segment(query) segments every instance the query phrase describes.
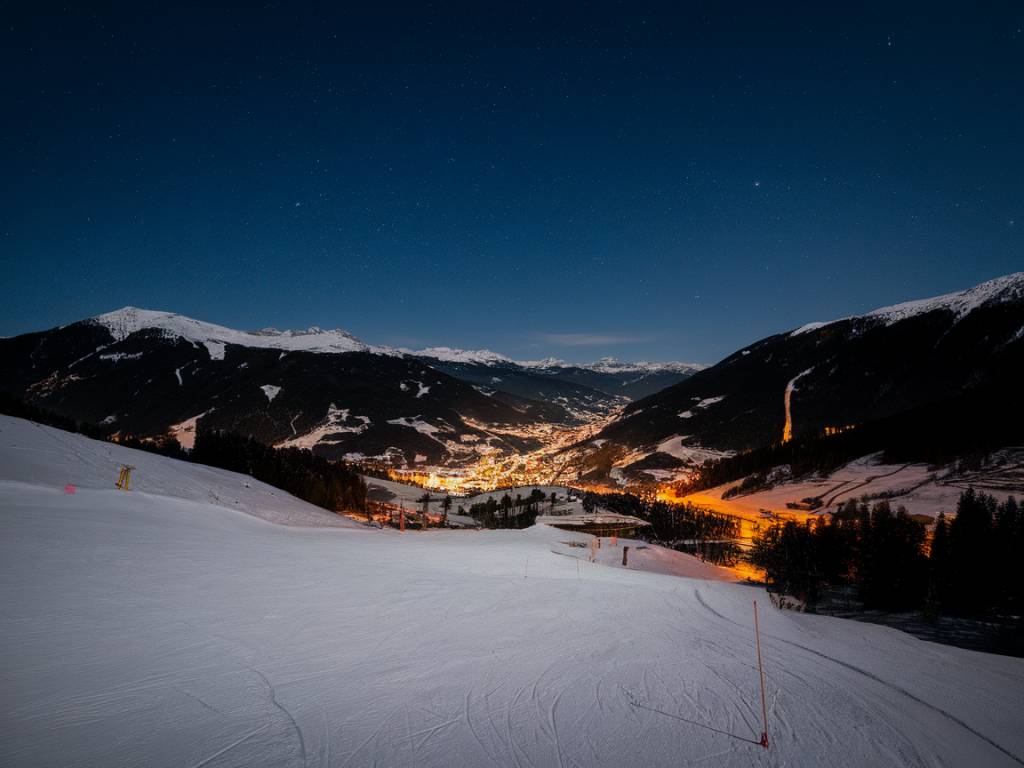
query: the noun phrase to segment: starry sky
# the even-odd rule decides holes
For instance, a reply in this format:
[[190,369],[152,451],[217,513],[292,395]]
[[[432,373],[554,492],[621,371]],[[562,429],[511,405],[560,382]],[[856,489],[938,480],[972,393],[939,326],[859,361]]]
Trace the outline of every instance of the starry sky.
[[1005,4],[908,4],[627,3],[327,4],[222,2],[215,5],[75,4],[70,8],[29,3],[3,17],[0,222],[0,336],[43,329],[128,305],[168,310],[237,328],[341,327],[374,344],[487,347],[517,358],[715,360],[754,340],[802,324],[959,289],[1024,267],[1024,5]]

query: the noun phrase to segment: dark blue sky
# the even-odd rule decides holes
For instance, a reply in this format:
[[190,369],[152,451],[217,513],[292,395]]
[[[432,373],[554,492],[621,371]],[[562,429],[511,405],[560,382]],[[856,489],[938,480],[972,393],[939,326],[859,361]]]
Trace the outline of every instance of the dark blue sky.
[[1024,267],[1024,5],[861,4],[671,4],[652,9],[639,3],[554,9],[552,3],[353,7],[223,3],[216,8],[64,10],[7,13],[3,29],[3,77],[0,335],[41,329],[129,304],[170,310],[235,327],[342,327],[375,344],[483,346],[518,357],[683,359],[709,362],[770,333],[899,301],[954,290]]

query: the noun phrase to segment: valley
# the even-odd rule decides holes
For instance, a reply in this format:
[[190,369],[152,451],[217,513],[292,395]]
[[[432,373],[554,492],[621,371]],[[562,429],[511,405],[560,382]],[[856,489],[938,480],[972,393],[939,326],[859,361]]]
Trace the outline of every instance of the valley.
[[[1000,409],[1015,371],[1024,367],[1024,272],[944,296],[913,301],[830,322],[816,322],[751,343],[716,364],[628,362],[606,359],[582,365],[559,360],[517,361],[493,351],[430,347],[414,351],[369,344],[342,330],[240,331],[170,313],[129,307],[52,330],[0,340],[0,355],[9,371],[2,390],[37,406],[94,426],[115,439],[174,440],[189,450],[201,428],[237,432],[277,447],[307,449],[327,458],[355,463],[374,474],[456,494],[527,484],[563,483],[598,490],[626,490],[645,497],[675,500],[688,496],[683,489],[708,463],[746,454],[760,447],[823,435],[842,440],[916,408],[949,409],[954,419],[982,408]],[[1002,429],[1006,436],[984,437],[995,449],[1012,443],[1015,408],[1008,420],[983,418],[957,426],[958,430]],[[881,436],[848,462],[885,448],[894,436]],[[959,449],[952,444],[937,464],[951,464]]]

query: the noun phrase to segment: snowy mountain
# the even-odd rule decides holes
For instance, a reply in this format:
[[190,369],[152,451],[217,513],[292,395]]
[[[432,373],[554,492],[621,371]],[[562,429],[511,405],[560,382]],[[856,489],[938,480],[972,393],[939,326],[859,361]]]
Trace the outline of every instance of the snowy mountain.
[[[558,370],[535,370],[488,351],[467,352],[440,347],[417,352],[370,345],[342,330],[240,331],[171,313],[128,307],[48,331],[0,340],[0,355],[6,371],[0,389],[60,414],[101,426],[110,432],[156,438],[170,433],[187,447],[192,443],[198,425],[240,432],[270,444],[311,448],[329,457],[372,458],[404,465],[469,463],[488,453],[516,453],[541,447],[533,433],[543,433],[544,425],[578,425],[602,417],[629,401],[631,389],[614,377],[582,383]],[[673,372],[666,385],[684,375]]]
[[321,353],[369,352],[375,354],[400,355],[397,350],[369,345],[340,329],[328,330],[312,327],[304,331],[280,331],[270,328],[259,331],[240,331],[197,320],[173,313],[127,307],[91,318],[91,322],[106,328],[117,343],[140,331],[157,332],[170,339],[183,339],[192,343],[207,346],[213,358],[219,355],[226,344],[252,348],[281,350],[287,352],[299,351]]
[[[966,290],[920,300],[914,300],[874,310],[858,318],[844,318],[843,320],[852,320],[859,319],[891,325],[918,316],[934,312],[943,312],[953,315],[957,321],[979,308],[996,306],[1009,303],[1018,303],[1024,300],[1024,272],[1019,272],[990,280]],[[792,331],[793,336],[822,328],[842,320],[828,322],[812,322]]]
[[426,348],[418,351],[402,349],[403,353],[413,356],[426,358],[451,363],[461,363],[479,365],[502,365],[517,364],[512,360],[505,356],[487,349],[475,350],[466,350],[442,346]]
[[405,349],[399,351],[413,356],[434,359],[444,362],[502,366],[514,365],[526,369],[547,372],[556,372],[562,369],[579,369],[608,374],[633,373],[656,373],[672,371],[683,374],[690,374],[705,367],[703,364],[678,362],[624,362],[612,357],[605,357],[591,363],[571,363],[558,358],[550,358],[528,361],[517,361],[488,349],[468,350],[446,347],[432,347],[414,351]]
[[623,362],[610,358],[605,358],[589,364],[576,364],[561,362],[555,365],[548,361],[538,368],[546,375],[590,387],[632,400],[640,399],[686,379],[706,366],[694,363],[674,362]]
[[685,374],[691,374],[707,366],[700,364],[676,362],[624,362],[611,357],[606,357],[589,364],[580,364],[573,366],[563,363],[561,367],[576,367],[600,373],[615,374],[624,373],[628,374],[641,373],[648,374],[672,371]]
[[247,434],[269,444],[302,446],[332,457],[380,457],[400,464],[471,461],[482,451],[519,451],[536,447],[535,442],[507,428],[571,417],[556,407],[505,395],[485,394],[465,382],[450,377],[416,359],[385,348],[372,347],[341,331],[241,332],[171,314],[128,308],[52,330],[0,340],[0,356],[7,371],[0,386],[4,391],[66,416],[100,425],[112,432],[154,438],[170,433],[188,447],[198,424]]
[[623,460],[648,462],[654,469],[670,469],[698,462],[716,453],[739,451],[805,434],[817,434],[892,416],[923,405],[950,402],[966,393],[993,391],[1005,409],[1020,407],[1005,394],[1024,369],[1024,272],[992,280],[967,290],[930,299],[913,301],[826,323],[814,323],[758,341],[680,383],[627,406],[620,417],[597,436],[604,443],[620,446]]

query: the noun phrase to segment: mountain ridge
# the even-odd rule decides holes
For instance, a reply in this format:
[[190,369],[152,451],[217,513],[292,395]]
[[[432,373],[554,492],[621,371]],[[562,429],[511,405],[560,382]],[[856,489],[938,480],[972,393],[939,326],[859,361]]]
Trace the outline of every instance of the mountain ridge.
[[[471,350],[444,346],[433,346],[417,350],[371,344],[340,328],[329,329],[313,326],[303,330],[285,330],[269,327],[258,330],[239,330],[168,311],[146,309],[130,305],[84,319],[107,327],[118,342],[139,330],[154,329],[195,342],[232,343],[251,347],[323,353],[354,352],[436,359],[445,362],[458,362],[491,365],[515,365],[526,369],[578,368],[600,372],[616,372],[673,371],[688,373],[705,368],[705,364],[676,361],[656,362],[643,361],[627,362],[608,356],[592,362],[568,362],[554,357],[536,361],[519,361],[488,349]],[[61,327],[76,324],[79,320]]]
[[[1024,273],[1013,273],[949,294],[887,306],[859,315],[821,323],[812,323],[761,339],[677,384],[626,405],[621,414],[596,435],[605,454],[617,448],[616,468],[650,470],[648,479],[686,476],[712,451],[725,455],[791,439],[795,435],[829,433],[897,414],[920,405],[954,400],[958,394],[1004,382],[1012,370],[1024,371]],[[592,449],[580,444],[581,464]],[[1003,408],[1019,407],[1008,400]]]

